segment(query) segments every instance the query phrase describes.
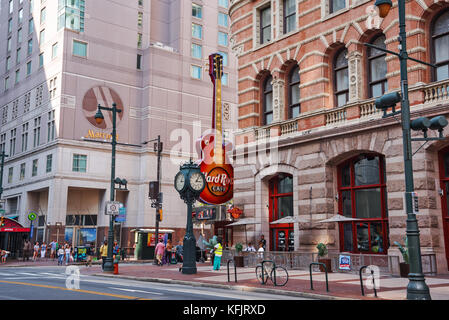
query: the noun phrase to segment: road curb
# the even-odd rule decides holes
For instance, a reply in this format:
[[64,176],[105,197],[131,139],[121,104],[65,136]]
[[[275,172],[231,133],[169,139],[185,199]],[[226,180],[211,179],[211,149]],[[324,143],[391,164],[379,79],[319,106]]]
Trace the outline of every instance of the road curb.
[[181,280],[177,280],[164,278],[156,278],[142,277],[130,276],[107,274],[91,274],[94,276],[106,277],[111,278],[117,278],[140,281],[170,284],[189,285],[195,287],[207,287],[212,288],[234,290],[248,292],[267,293],[272,294],[283,295],[316,299],[325,300],[358,300],[360,299],[346,298],[312,293],[300,292],[286,290],[282,290],[267,288],[260,288],[238,285],[233,286],[229,285],[217,284],[213,283],[197,282]]

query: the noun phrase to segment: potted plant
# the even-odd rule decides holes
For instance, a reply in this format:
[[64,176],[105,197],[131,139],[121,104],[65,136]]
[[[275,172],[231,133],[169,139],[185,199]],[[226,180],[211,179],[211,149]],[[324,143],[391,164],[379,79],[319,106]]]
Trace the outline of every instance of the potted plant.
[[399,242],[395,241],[394,244],[397,245],[401,253],[403,258],[403,262],[401,262],[399,266],[400,268],[400,276],[404,278],[407,278],[410,271],[409,259],[408,246],[408,240],[406,236],[402,239],[404,239],[404,246],[402,246]]
[[[328,253],[328,251],[327,246],[323,243],[319,243],[316,248],[318,249],[318,257],[319,255],[318,262],[320,263],[324,263],[327,269],[328,274],[329,273],[332,272],[331,263],[331,259],[325,257]],[[320,265],[320,270],[321,272],[325,272],[324,268]]]
[[244,258],[241,254],[243,247],[244,246],[240,243],[237,243],[235,246],[235,250],[237,255],[234,256],[234,262],[236,267],[243,267],[244,265]]

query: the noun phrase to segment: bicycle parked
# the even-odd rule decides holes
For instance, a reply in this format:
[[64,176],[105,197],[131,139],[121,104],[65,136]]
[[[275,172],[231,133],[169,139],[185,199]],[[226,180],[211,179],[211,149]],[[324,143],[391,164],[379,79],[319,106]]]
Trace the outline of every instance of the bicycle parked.
[[288,281],[288,273],[286,268],[282,266],[276,266],[273,261],[262,261],[261,265],[256,266],[256,277],[261,284],[266,284],[270,280],[276,286],[284,286]]

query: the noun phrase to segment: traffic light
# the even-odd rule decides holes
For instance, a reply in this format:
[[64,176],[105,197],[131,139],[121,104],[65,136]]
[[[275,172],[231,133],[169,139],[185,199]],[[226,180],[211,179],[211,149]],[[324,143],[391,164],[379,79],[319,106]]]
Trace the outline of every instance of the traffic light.
[[393,92],[384,95],[380,97],[375,100],[375,107],[384,111],[384,112],[390,107],[394,108],[396,104],[397,103],[401,101],[401,95],[397,92]]
[[411,129],[417,131],[427,131],[427,130],[431,125],[431,123],[429,119],[425,117],[421,117],[411,121]]
[[5,219],[2,215],[2,217],[0,217],[0,225],[2,228],[5,224]]
[[163,211],[162,209],[158,209],[157,218],[157,219],[159,222],[163,220]]
[[430,121],[430,129],[433,130],[438,130],[440,133],[443,129],[443,128],[447,126],[448,124],[448,123],[447,119],[443,116],[439,116],[432,118]]
[[159,192],[159,182],[157,181],[151,181],[149,184],[149,198],[153,200],[158,200]]

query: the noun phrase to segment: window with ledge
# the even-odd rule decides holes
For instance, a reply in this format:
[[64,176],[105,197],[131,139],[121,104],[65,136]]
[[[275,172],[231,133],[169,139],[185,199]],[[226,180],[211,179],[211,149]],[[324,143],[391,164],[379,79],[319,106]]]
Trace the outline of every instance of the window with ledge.
[[433,63],[437,65],[437,68],[432,68],[435,70],[433,77],[435,81],[449,79],[449,10],[446,10],[434,20],[432,27],[432,42],[431,46],[433,55]]
[[333,66],[334,68],[334,92],[335,96],[336,106],[339,107],[346,105],[349,99],[349,91],[348,74],[348,70],[347,49],[342,49],[335,57]]
[[202,26],[198,24],[192,23],[192,37],[199,39],[202,39]]
[[331,14],[340,10],[344,9],[346,6],[346,0],[329,0],[329,14]]
[[283,30],[284,34],[286,34],[295,30],[296,28],[296,0],[283,0]]
[[259,13],[260,15],[260,44],[264,44],[270,41],[271,39],[271,7],[265,7],[267,8],[260,9]]
[[78,41],[77,40],[73,40],[73,52],[72,50],[73,55],[81,57],[87,57],[87,43]]
[[47,155],[46,160],[46,173],[48,173],[52,171],[52,154],[48,154],[50,155]]
[[33,177],[37,176],[38,170],[38,159],[34,159],[32,163],[32,177]]
[[273,103],[272,99],[273,95],[272,81],[272,77],[271,75],[266,77],[265,81],[263,83],[263,99],[262,103],[263,107],[263,125],[268,125],[272,123],[273,119]]
[[218,14],[218,25],[223,27],[227,28],[229,24],[228,19],[228,15],[224,13],[220,12]]
[[220,31],[218,33],[218,43],[219,45],[227,47],[228,45],[228,34]]
[[191,56],[194,58],[198,59],[202,59],[202,46],[194,43],[192,43],[191,46]]
[[73,156],[72,171],[77,172],[86,172],[87,164],[87,155],[74,154]]
[[339,212],[344,216],[350,218],[356,218],[361,220],[345,223],[340,223],[339,227],[340,235],[340,250],[346,252],[376,254],[387,254],[387,250],[389,245],[388,234],[388,215],[386,185],[385,160],[383,156],[372,154],[362,154],[345,162],[338,167],[338,179],[339,191],[338,189]]
[[300,86],[299,66],[296,66],[290,71],[288,79],[288,92],[289,118],[295,118],[301,113],[299,99],[300,101],[300,93],[299,84]]
[[[386,76],[387,70],[387,64],[385,60],[386,56],[385,52],[374,48],[368,47],[368,65],[369,79],[370,97],[378,97],[384,94],[388,89],[388,84]],[[372,44],[378,47],[386,49],[385,40],[385,35],[380,35],[373,40]]]
[[192,78],[200,80],[201,79],[202,69],[200,66],[192,65],[191,66],[191,76]]
[[26,163],[22,163],[20,166],[20,175],[19,179],[22,180],[24,180],[25,176]]
[[202,19],[202,6],[192,3],[192,16],[199,19]]

